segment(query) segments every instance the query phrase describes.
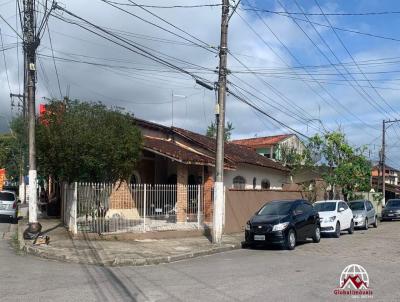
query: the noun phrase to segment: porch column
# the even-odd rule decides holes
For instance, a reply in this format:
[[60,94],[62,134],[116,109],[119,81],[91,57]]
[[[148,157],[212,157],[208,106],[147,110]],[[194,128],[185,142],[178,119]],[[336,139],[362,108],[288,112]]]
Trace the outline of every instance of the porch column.
[[179,163],[177,165],[177,191],[176,214],[176,221],[179,223],[183,223],[187,221],[187,208],[188,194],[187,189],[188,173],[188,169],[187,165],[186,165]]

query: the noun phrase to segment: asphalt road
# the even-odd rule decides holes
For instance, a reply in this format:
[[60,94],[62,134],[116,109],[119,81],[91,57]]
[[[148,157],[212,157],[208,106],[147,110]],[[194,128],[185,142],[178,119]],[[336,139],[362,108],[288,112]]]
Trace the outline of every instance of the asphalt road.
[[358,231],[353,235],[343,235],[340,239],[324,238],[319,244],[307,243],[298,246],[294,252],[275,249],[240,250],[169,264],[144,267],[124,267],[112,268],[71,264],[45,260],[33,256],[17,255],[6,239],[10,224],[0,222],[0,301],[133,301],[315,301],[355,301],[355,299],[334,295],[333,291],[338,285],[340,274],[347,265],[354,263],[362,265],[368,271],[374,301],[400,301],[400,222],[392,222],[381,224],[378,228],[366,231]]

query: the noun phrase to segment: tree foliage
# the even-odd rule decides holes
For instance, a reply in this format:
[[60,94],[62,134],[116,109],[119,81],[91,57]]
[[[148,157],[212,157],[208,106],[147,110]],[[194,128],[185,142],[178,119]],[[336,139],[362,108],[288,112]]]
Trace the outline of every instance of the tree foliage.
[[333,191],[337,185],[340,187],[345,198],[356,191],[365,191],[369,190],[370,186],[371,164],[364,155],[365,148],[355,148],[349,145],[344,134],[339,131],[332,132],[329,132],[322,136],[316,135],[310,139],[307,149],[310,157],[317,156],[319,155],[321,165],[326,167],[326,173],[323,173],[322,178],[332,187]]
[[[217,131],[217,127],[215,122],[211,122],[211,123],[208,127],[206,132],[206,136],[212,138],[216,138]],[[231,122],[227,122],[227,126],[225,127],[224,138],[225,141],[229,141],[231,138],[232,132],[234,129],[233,125]]]
[[[21,166],[21,161],[22,151],[27,149],[24,122],[22,116],[18,116],[11,121],[10,126],[10,132],[6,133],[0,134],[0,168],[5,168],[7,173],[7,177],[12,180],[18,179]],[[26,167],[24,167],[24,173],[26,173]]]
[[39,172],[45,175],[51,175],[58,180],[75,181],[87,181],[91,182],[106,181],[129,180],[140,156],[140,151],[142,140],[141,133],[135,125],[132,115],[117,108],[110,109],[100,103],[93,103],[67,100],[66,102],[52,101],[47,105],[45,114],[37,124],[37,155]]

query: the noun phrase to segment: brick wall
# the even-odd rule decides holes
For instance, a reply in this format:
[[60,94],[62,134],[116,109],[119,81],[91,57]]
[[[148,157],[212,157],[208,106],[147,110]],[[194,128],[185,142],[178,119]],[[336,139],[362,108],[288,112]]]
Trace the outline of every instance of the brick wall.
[[180,223],[186,222],[187,216],[187,201],[188,197],[187,192],[188,168],[186,165],[179,163],[177,165],[177,201],[176,206],[177,222]]

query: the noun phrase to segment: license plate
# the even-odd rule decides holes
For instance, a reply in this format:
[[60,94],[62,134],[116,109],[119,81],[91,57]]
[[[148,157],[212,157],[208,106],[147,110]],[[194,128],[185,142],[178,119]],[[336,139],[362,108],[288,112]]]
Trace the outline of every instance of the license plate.
[[265,235],[254,235],[254,240],[257,241],[265,241]]
[[388,216],[394,216],[394,214],[388,214]]
[[0,205],[0,210],[5,210],[7,207],[7,205]]

